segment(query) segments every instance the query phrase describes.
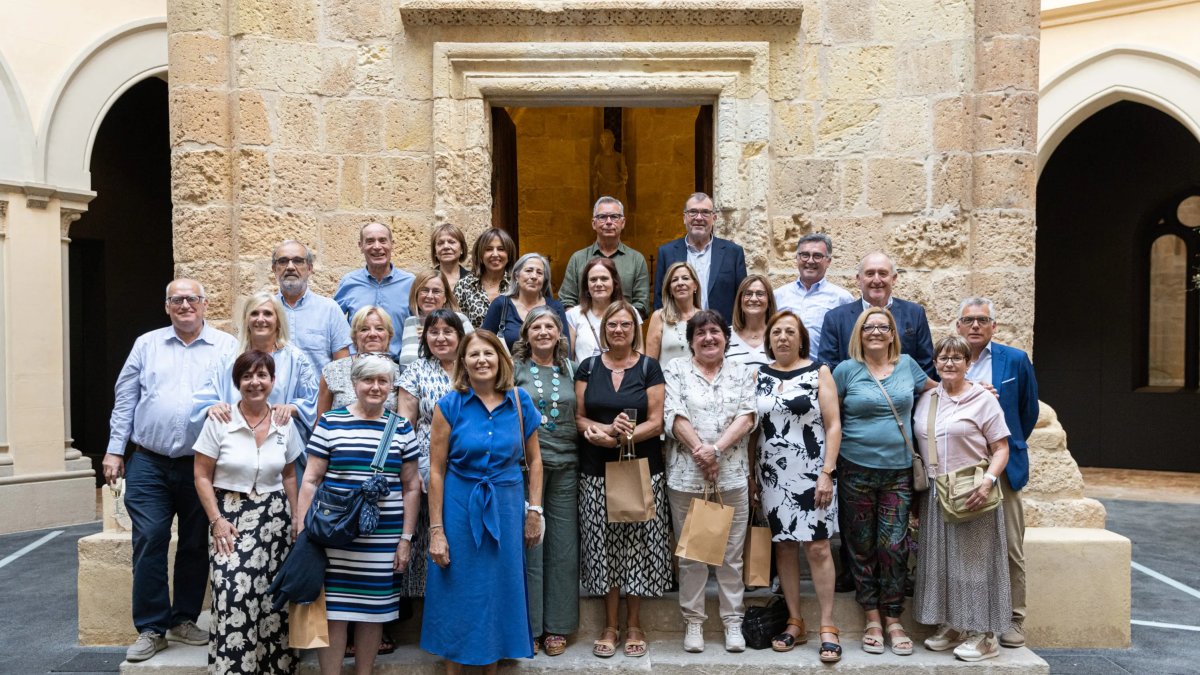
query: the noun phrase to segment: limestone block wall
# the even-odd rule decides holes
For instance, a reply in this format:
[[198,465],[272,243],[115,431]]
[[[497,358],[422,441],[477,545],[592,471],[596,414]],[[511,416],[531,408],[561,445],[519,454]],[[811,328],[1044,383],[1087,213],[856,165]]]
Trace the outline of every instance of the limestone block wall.
[[1033,0],[533,0],[171,0],[169,13],[175,251],[178,273],[197,276],[208,285],[214,318],[228,317],[234,297],[269,283],[267,259],[272,243],[291,236],[312,245],[318,255],[315,289],[329,293],[343,273],[361,261],[355,243],[358,227],[369,219],[391,224],[397,236],[396,263],[411,268],[427,265],[427,232],[438,220],[457,222],[473,234],[490,224],[490,137],[487,107],[536,100],[543,105],[714,104],[716,112],[714,191],[723,211],[718,232],[745,245],[751,267],[781,282],[794,276],[794,241],[807,231],[826,231],[836,239],[834,277],[847,285],[858,257],[877,247],[894,252],[903,272],[896,294],[925,304],[938,333],[948,330],[960,296],[987,293],[998,301],[1001,340],[1029,348],[1032,326],[1038,4]]
[[1066,434],[1053,408],[1041,402],[1039,419],[1029,440],[1030,481],[1021,492],[1027,527],[1105,528],[1106,510],[1098,500],[1084,497],[1084,482],[1077,464],[1069,452]]

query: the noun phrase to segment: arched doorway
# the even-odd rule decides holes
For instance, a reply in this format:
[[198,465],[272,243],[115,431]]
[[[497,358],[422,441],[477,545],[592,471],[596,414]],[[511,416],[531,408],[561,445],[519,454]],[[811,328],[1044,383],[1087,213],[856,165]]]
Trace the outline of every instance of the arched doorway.
[[1035,353],[1041,398],[1054,406],[1070,434],[1071,451],[1081,465],[1200,472],[1200,456],[1193,451],[1200,432],[1200,394],[1196,387],[1196,329],[1198,295],[1186,270],[1196,269],[1198,246],[1187,238],[1200,235],[1180,221],[1179,203],[1200,192],[1200,142],[1177,120],[1149,106],[1121,101],[1095,113],[1067,135],[1050,156],[1039,179],[1037,201]]
[[167,83],[152,76],[129,88],[111,107],[100,126],[92,150],[90,168],[93,188],[97,194],[86,213],[70,227],[69,274],[71,426],[75,447],[93,460],[99,482],[102,476],[99,464],[107,445],[114,383],[137,335],[167,323],[163,308],[164,288],[173,275],[170,181],[170,156]]

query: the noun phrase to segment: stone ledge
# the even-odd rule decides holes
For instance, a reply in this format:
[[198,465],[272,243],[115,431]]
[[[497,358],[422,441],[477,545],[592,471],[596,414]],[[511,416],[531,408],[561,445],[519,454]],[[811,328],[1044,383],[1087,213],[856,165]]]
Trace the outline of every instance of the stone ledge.
[[1125,537],[1103,529],[1054,527],[1050,528],[1027,528],[1025,539],[1025,553],[1028,609],[1025,627],[1030,646],[1040,648],[1126,648],[1130,646],[1131,584],[1130,578],[1131,542]]
[[90,468],[85,471],[64,472],[60,474],[14,475],[5,477],[0,485],[0,513],[5,514],[0,520],[0,534],[21,531],[80,524],[96,520],[95,491],[95,479]]
[[730,25],[800,25],[803,3],[799,0],[400,0],[399,9],[402,20],[409,26],[583,26]]

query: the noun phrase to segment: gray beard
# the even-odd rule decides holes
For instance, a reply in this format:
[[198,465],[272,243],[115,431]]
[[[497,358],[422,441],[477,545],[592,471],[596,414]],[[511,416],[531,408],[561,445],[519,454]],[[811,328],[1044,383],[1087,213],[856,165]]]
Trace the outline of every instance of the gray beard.
[[298,296],[303,294],[307,289],[307,285],[306,281],[298,279],[282,279],[279,283],[281,292],[286,296]]

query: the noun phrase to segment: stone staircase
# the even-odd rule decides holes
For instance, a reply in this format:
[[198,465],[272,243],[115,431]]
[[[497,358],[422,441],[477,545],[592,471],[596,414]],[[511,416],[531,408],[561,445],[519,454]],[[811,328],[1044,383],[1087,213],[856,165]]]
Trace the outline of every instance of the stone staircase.
[[[826,672],[832,669],[895,675],[968,670],[972,672],[1049,675],[1049,665],[1029,649],[1003,649],[999,658],[973,664],[956,660],[950,651],[938,653],[925,650],[919,641],[933,629],[914,623],[906,610],[903,620],[917,644],[912,656],[902,657],[891,654],[871,655],[861,651],[863,615],[850,592],[836,595],[835,621],[842,631],[843,660],[834,666],[820,663],[817,658],[819,617],[818,606],[808,581],[804,585],[803,615],[808,629],[808,643],[784,654],[765,649],[736,654],[725,652],[715,590],[711,584],[707,595],[706,650],[698,655],[682,651],[683,625],[675,594],[642,601],[642,621],[650,640],[648,656],[636,659],[619,654],[609,659],[600,659],[591,654],[591,643],[604,625],[603,601],[599,598],[581,599],[581,625],[565,653],[555,658],[540,654],[533,659],[502,661],[500,671],[531,673],[564,671],[592,673],[625,672],[647,672],[688,675],[760,674]],[[374,672],[389,675],[424,675],[444,672],[440,659],[421,650],[417,645],[420,615],[403,624],[397,652],[378,658]],[[201,675],[206,672],[207,648],[174,644],[148,661],[120,666],[123,675]],[[306,654],[299,671],[304,675],[319,674],[315,654]],[[747,592],[746,605],[763,604],[771,596],[766,590]],[[349,660],[343,672],[353,673]]]

